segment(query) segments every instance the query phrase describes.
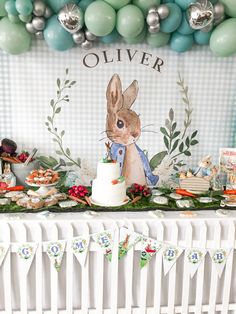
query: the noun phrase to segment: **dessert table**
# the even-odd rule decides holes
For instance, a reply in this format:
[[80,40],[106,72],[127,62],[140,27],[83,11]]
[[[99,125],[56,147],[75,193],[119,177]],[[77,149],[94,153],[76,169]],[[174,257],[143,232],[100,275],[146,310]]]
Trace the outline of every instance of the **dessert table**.
[[[166,276],[163,273],[162,256],[157,253],[146,267],[140,268],[139,264],[140,250],[140,242],[131,248],[125,257],[118,261],[118,241],[119,227],[125,226],[134,231],[158,240],[185,247],[216,248],[229,246],[236,248],[235,236],[236,210],[232,210],[229,216],[221,217],[217,216],[215,211],[198,211],[198,216],[190,217],[182,217],[178,211],[165,212],[163,218],[156,218],[147,212],[102,212],[93,217],[80,213],[53,213],[47,217],[37,214],[0,214],[0,242],[11,242],[11,247],[0,269],[0,314],[17,313],[77,313],[169,313],[236,313],[236,255],[233,249],[228,257],[224,271],[220,279],[207,254],[205,258],[200,265],[194,277],[190,278],[186,254],[182,254]],[[49,241],[62,240],[81,235],[86,235],[112,228],[116,230],[115,235],[112,262],[108,261],[95,242],[91,241],[86,263],[82,268],[68,246],[64,255],[60,272],[55,271],[42,245],[42,241]],[[17,242],[39,242],[36,254],[26,278],[21,270],[21,265],[16,256],[16,248]]]

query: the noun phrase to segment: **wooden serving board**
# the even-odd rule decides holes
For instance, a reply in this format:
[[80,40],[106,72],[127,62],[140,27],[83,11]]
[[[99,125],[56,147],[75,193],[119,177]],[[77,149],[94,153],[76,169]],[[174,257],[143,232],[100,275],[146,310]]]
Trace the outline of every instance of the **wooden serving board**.
[[205,192],[209,190],[210,186],[210,182],[203,178],[197,177],[191,177],[189,178],[188,178],[180,180],[180,187],[189,191],[196,192],[196,193]]

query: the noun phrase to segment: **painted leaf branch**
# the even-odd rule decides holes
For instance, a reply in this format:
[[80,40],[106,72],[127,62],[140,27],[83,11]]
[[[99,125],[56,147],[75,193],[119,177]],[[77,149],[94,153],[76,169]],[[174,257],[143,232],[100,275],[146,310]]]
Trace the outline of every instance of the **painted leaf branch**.
[[168,117],[165,121],[165,126],[160,127],[160,130],[163,135],[163,140],[166,150],[161,152],[157,154],[151,159],[150,163],[153,169],[160,165],[163,159],[168,155],[173,163],[174,170],[178,171],[180,167],[184,166],[183,160],[177,160],[182,155],[187,157],[191,156],[191,150],[192,146],[198,144],[198,140],[196,139],[198,131],[196,130],[191,134],[189,134],[189,128],[192,122],[191,117],[193,110],[191,107],[189,95],[189,90],[187,84],[186,86],[184,80],[179,73],[179,79],[177,82],[178,87],[179,85],[183,103],[185,106],[184,111],[185,109],[184,127],[182,131],[180,127],[178,130],[178,124],[175,118],[175,113],[172,107],[169,111]]
[[63,103],[69,103],[70,99],[68,94],[65,92],[69,89],[76,84],[76,81],[72,81],[68,79],[69,70],[66,69],[65,77],[62,81],[59,77],[56,82],[57,88],[56,99],[51,99],[50,103],[51,111],[51,115],[48,116],[45,124],[48,130],[53,136],[53,140],[58,146],[58,150],[55,151],[60,157],[64,156],[69,162],[65,163],[68,166],[76,165],[80,167],[80,160],[78,157],[76,160],[72,158],[71,153],[69,148],[64,146],[63,138],[65,134],[65,130],[60,131],[56,125],[55,121],[57,116],[61,112]]

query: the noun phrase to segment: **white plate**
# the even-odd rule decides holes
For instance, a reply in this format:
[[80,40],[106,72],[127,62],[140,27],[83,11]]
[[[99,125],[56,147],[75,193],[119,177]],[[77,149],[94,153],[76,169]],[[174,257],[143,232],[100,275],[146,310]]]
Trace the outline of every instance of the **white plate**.
[[93,200],[90,196],[90,200],[93,205],[96,205],[102,207],[115,207],[122,206],[128,203],[130,199],[127,197],[127,199],[123,202],[119,204],[111,205],[107,205],[103,204],[93,201]]
[[59,181],[49,184],[40,184],[30,183],[26,181],[24,182],[28,185],[34,187],[47,187],[54,186],[60,181],[58,180]]

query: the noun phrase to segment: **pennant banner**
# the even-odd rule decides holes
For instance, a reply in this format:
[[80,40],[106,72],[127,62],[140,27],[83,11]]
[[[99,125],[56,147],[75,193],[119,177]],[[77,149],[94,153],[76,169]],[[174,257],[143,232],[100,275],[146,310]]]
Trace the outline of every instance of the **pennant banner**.
[[10,244],[5,243],[1,243],[0,248],[0,268],[4,260],[10,246]]
[[73,238],[71,242],[71,246],[72,250],[78,261],[82,267],[85,265],[88,249],[90,240],[90,236],[85,237],[81,236],[79,237]]
[[193,278],[198,268],[205,257],[207,251],[205,250],[207,249],[197,248],[189,248],[185,250],[185,253],[187,257],[187,259],[189,263],[189,269],[190,277]]
[[218,276],[221,277],[222,274],[228,257],[232,249],[231,248],[225,249],[220,248],[218,249],[210,249],[208,250],[213,264],[214,264],[217,272],[218,272]]
[[17,255],[20,259],[21,267],[21,271],[23,271],[25,276],[28,274],[30,268],[36,252],[38,245],[38,243],[30,242],[31,243],[19,244],[17,251]]
[[164,272],[164,276],[168,275],[167,274],[176,262],[179,257],[182,254],[183,250],[183,249],[179,247],[171,245],[164,245],[162,252],[163,256],[163,262]]
[[162,247],[162,246],[161,242],[156,241],[151,238],[145,237],[143,237],[141,243],[141,249],[140,266],[141,268],[145,266],[149,263],[151,259]]
[[93,240],[98,244],[103,251],[106,257],[110,262],[112,258],[112,251],[114,240],[114,230],[106,230],[92,235]]
[[119,259],[120,259],[125,256],[130,249],[137,243],[142,239],[142,237],[141,235],[131,231],[127,228],[123,227],[121,228],[120,229],[119,248]]
[[61,264],[65,250],[66,242],[65,240],[59,240],[61,241],[50,242],[46,242],[45,245],[46,252],[50,260],[57,271],[59,271],[61,266]]

